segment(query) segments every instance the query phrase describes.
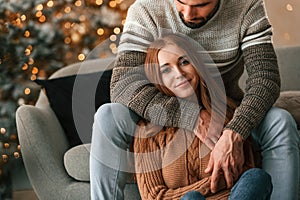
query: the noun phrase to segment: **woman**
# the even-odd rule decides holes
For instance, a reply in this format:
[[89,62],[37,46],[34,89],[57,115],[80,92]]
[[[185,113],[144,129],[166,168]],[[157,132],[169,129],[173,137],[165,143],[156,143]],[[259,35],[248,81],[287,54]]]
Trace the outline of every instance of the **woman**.
[[[245,160],[243,172],[245,171],[233,188],[227,190],[224,178],[220,181],[217,194],[210,191],[210,174],[206,174],[204,170],[207,166],[210,154],[204,153],[209,150],[204,143],[205,135],[196,138],[193,133],[183,129],[157,126],[142,120],[136,130],[133,149],[136,154],[135,158],[136,176],[141,197],[146,200],[155,199],[212,199],[269,199],[272,189],[270,177],[267,173],[260,169],[254,168],[254,161],[249,140],[244,141],[244,150]],[[211,116],[211,120],[217,120],[224,125],[229,122],[237,105],[232,99],[227,98],[221,84],[217,84],[216,79],[211,76],[211,72],[205,66],[197,53],[197,48],[188,40],[179,35],[172,34],[164,37],[152,43],[148,50],[145,62],[145,72],[150,82],[156,86],[162,93],[175,98],[179,101],[183,98],[198,103]],[[162,109],[165,107],[158,105],[152,105]]]

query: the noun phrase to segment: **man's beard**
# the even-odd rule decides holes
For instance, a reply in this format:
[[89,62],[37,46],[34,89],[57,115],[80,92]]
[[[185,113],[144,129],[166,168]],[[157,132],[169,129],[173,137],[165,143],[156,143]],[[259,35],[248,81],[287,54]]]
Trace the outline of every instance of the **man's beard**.
[[214,15],[217,11],[219,7],[220,1],[218,1],[217,4],[210,14],[208,14],[208,16],[204,18],[202,17],[197,19],[202,21],[199,22],[197,23],[192,22],[188,22],[184,20],[183,14],[179,12],[178,15],[179,13],[180,18],[185,25],[190,28],[194,29],[199,28],[206,24]]
[[202,27],[203,25],[207,23],[208,19],[209,18],[201,18],[201,21],[197,23],[192,22],[188,22],[184,20],[183,15],[182,13],[179,13],[180,18],[185,25],[190,28],[194,29]]

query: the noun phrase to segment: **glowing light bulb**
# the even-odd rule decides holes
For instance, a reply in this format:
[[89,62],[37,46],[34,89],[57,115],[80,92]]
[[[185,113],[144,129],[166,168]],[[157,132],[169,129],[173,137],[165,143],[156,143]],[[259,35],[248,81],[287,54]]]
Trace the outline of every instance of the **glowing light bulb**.
[[6,129],[4,128],[0,128],[0,133],[2,134],[6,134]]
[[85,55],[82,53],[78,55],[78,59],[79,61],[83,61],[85,59]]
[[287,10],[289,11],[293,11],[293,6],[291,4],[287,4],[286,7]]
[[30,88],[25,88],[24,93],[25,95],[29,95],[31,92]]

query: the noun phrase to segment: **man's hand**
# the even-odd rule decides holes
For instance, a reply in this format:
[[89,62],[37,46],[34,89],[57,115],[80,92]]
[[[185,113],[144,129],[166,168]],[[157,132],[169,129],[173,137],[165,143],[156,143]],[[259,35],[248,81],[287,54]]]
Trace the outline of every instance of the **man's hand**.
[[244,159],[243,144],[242,135],[238,134],[231,130],[224,130],[222,135],[212,151],[208,165],[205,171],[207,173],[212,173],[211,180],[211,191],[216,193],[217,189],[220,174],[223,174],[226,180],[227,188],[231,188],[242,172],[242,168],[244,163]]
[[195,135],[211,150],[212,150],[219,139],[220,136],[223,128],[224,121],[213,121],[213,123],[209,123],[211,122],[211,115],[205,110],[201,110],[197,121],[196,126],[194,130]]

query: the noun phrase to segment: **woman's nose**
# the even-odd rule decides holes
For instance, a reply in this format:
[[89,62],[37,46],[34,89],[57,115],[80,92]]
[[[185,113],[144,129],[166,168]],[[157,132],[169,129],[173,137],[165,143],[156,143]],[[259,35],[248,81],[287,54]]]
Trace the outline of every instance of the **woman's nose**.
[[185,74],[184,69],[183,71],[181,67],[176,66],[174,70],[175,72],[175,78],[181,78],[185,76]]

